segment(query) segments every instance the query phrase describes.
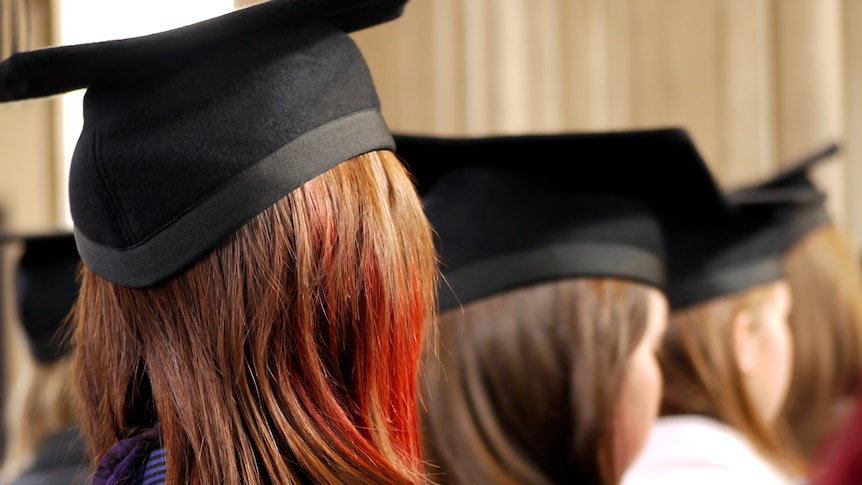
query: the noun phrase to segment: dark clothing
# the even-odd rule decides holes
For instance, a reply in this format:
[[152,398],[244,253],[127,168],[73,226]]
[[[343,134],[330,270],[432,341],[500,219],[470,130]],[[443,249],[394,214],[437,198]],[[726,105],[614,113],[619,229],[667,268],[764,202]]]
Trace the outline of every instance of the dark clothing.
[[48,437],[36,454],[35,461],[17,478],[7,485],[74,485],[90,483],[90,471],[88,467],[88,459],[83,442],[79,436],[79,429],[75,427]]
[[152,429],[116,443],[100,461],[92,481],[92,485],[158,485],[165,484],[165,458],[164,451],[161,447],[160,429],[158,425]]

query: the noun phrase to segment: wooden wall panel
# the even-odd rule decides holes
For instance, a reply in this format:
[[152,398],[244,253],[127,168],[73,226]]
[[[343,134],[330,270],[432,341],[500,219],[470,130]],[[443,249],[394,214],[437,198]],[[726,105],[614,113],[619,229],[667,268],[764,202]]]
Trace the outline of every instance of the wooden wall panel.
[[[844,140],[845,108],[843,82],[843,44],[841,6],[840,0],[796,0],[792,2],[775,1],[776,71],[775,108],[779,160],[791,159],[829,140]],[[829,192],[828,207],[837,221],[844,225],[846,218],[846,153],[823,165],[815,173],[815,177]]]
[[[58,104],[53,100],[35,100],[0,104],[0,186],[0,206],[5,214],[4,225],[25,229],[43,228],[47,224],[53,223],[56,216],[56,187],[61,183],[57,178],[55,151],[58,144],[56,118]],[[48,46],[52,40],[51,5],[50,0],[34,0],[26,2],[27,8],[20,7],[14,11],[27,16],[18,22],[30,21],[28,25],[19,27],[29,33],[16,44],[21,50]],[[4,22],[12,22],[10,18],[4,18]],[[4,10],[9,3],[4,0]],[[12,3],[26,3],[11,0]],[[11,9],[4,12],[12,13]]]
[[[615,129],[679,125],[687,127],[721,183],[729,188],[757,181],[778,169],[782,162],[794,159],[829,139],[847,143],[842,157],[818,170],[815,176],[829,194],[829,207],[838,222],[849,230],[853,213],[862,211],[862,196],[854,196],[850,189],[852,165],[862,163],[845,133],[862,115],[852,103],[859,96],[844,84],[851,82],[860,49],[857,26],[862,20],[856,0],[605,0],[410,0],[402,19],[355,35],[380,86],[384,114],[394,131],[469,135]],[[408,38],[425,34],[432,40],[425,51],[393,56],[390,43],[422,47]],[[861,216],[852,233],[858,246],[862,225]]]
[[763,0],[729,0],[723,2],[719,16],[721,20],[719,32],[720,46],[716,56],[720,64],[719,73],[718,131],[716,138],[718,149],[717,158],[723,161],[721,169],[723,181],[729,186],[745,184],[766,176],[777,169],[773,90],[775,79],[773,72],[772,11],[771,3]]
[[843,36],[844,72],[842,77],[844,81],[844,95],[843,110],[845,129],[843,158],[846,169],[846,196],[843,201],[846,209],[844,221],[858,248],[862,242],[862,0],[844,0],[843,5]]

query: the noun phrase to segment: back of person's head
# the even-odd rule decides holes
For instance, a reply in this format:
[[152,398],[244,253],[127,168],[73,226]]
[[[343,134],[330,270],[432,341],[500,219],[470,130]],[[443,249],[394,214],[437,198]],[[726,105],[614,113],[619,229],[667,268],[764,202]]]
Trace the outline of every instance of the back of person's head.
[[776,435],[773,424],[784,398],[791,373],[780,359],[772,364],[777,372],[769,374],[774,379],[752,379],[758,368],[755,358],[743,359],[743,339],[750,338],[754,343],[747,345],[749,355],[757,350],[758,345],[768,345],[770,329],[769,314],[781,292],[788,293],[787,284],[782,281],[761,285],[735,294],[720,296],[703,303],[672,312],[662,348],[660,361],[665,383],[661,414],[667,416],[692,414],[710,417],[724,423],[741,432],[767,457],[781,466],[795,466],[785,448]]
[[389,152],[373,152],[345,162],[305,184],[254,219],[219,247],[186,270],[158,286],[136,289],[112,283],[85,269],[78,317],[79,376],[84,402],[89,408],[83,424],[90,430],[95,453],[104,454],[117,439],[160,422],[166,448],[179,459],[168,464],[175,476],[197,476],[205,483],[238,477],[318,483],[395,483],[419,473],[416,410],[412,400],[424,322],[431,317],[434,263],[430,234],[411,184],[399,161]]
[[798,464],[790,448],[779,439],[776,430],[776,418],[784,402],[792,375],[793,348],[787,322],[793,299],[781,268],[784,230],[780,214],[797,203],[797,194],[777,194],[760,201],[737,202],[735,214],[715,226],[695,231],[670,227],[668,232],[670,271],[669,291],[671,314],[660,357],[665,383],[661,414],[665,416],[696,415],[712,418],[742,433],[763,456],[786,473],[799,473]]
[[[426,356],[429,375],[425,399],[426,459],[446,472],[445,483],[555,484],[570,479],[590,483],[614,483],[631,456],[615,455],[614,433],[617,423],[618,394],[633,352],[646,335],[651,307],[651,286],[614,278],[580,278],[538,284],[493,296],[441,314],[439,330],[439,367],[436,354]],[[659,295],[659,308],[665,303]]]
[[784,443],[791,448],[805,461],[810,463],[821,442],[840,425],[844,410],[851,407],[862,376],[862,273],[855,263],[856,258],[847,238],[833,222],[825,205],[826,195],[821,192],[811,175],[815,165],[831,160],[840,147],[834,144],[827,144],[791,163],[783,170],[764,181],[735,191],[731,196],[735,201],[768,197],[772,194],[794,192],[811,200],[787,206],[779,215],[778,224],[783,228],[782,257],[783,272],[793,298],[793,304],[788,321],[794,348],[793,359],[793,373],[788,394],[777,421]]
[[[437,270],[431,230],[410,177],[392,151],[394,146],[367,65],[348,33],[399,17],[406,0],[342,1],[270,0],[192,25],[147,36],[15,54],[0,65],[0,100],[27,99],[85,87],[83,128],[71,162],[69,193],[76,240],[84,265],[76,322],[76,377],[82,402],[82,427],[97,467],[96,479],[110,481],[153,447],[164,449],[167,483],[417,483],[423,480],[415,405],[417,367],[425,325],[433,319]],[[135,443],[145,452],[116,458]],[[150,461],[134,464],[140,472]]]
[[77,295],[76,273],[80,261],[71,232],[38,234],[0,234],[0,241],[23,244],[21,255],[14,265],[13,290],[17,332],[12,332],[27,348],[10,384],[4,411],[4,422],[7,432],[2,473],[5,479],[17,478],[32,463],[39,450],[50,437],[77,425],[79,421],[74,399],[72,374],[72,358],[67,340],[69,329],[66,324]]
[[[414,171],[428,216],[436,230],[444,280],[441,286],[437,351],[425,353],[421,407],[423,442],[430,478],[450,484],[493,483],[497,484],[616,483],[637,455],[658,412],[661,378],[654,357],[666,321],[667,303],[662,291],[665,274],[663,233],[657,211],[686,224],[724,212],[721,197],[691,141],[681,129],[620,132],[463,138],[447,138],[395,135],[399,154]],[[639,161],[646,153],[686,180],[699,207],[711,207],[700,213],[686,213],[669,197],[668,182],[643,183],[657,167]],[[559,160],[559,153],[570,154],[572,159]]]

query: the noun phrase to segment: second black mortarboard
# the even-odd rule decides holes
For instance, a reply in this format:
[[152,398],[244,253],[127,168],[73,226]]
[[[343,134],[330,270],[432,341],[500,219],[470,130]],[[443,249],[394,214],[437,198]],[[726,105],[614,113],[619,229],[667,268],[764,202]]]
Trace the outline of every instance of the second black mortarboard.
[[444,281],[439,297],[442,310],[525,285],[565,278],[610,277],[630,280],[661,288],[665,285],[665,252],[662,217],[683,225],[700,225],[727,216],[728,208],[713,177],[684,129],[671,128],[654,130],[465,138],[444,138],[396,135],[396,151],[415,176],[429,218],[437,233]]
[[776,212],[777,222],[783,224],[782,250],[788,250],[804,237],[816,229],[832,222],[831,218],[825,205],[826,196],[816,185],[811,177],[810,171],[818,164],[831,159],[839,150],[837,143],[828,143],[822,147],[789,163],[783,164],[786,168],[764,181],[732,191],[728,196],[728,201],[733,204],[750,205],[775,201],[782,202]]
[[86,87],[83,128],[71,162],[69,194],[76,241],[82,259],[93,272],[117,284],[134,287],[150,286],[174,275],[211,250],[245,223],[309,180],[348,159],[376,149],[393,149],[392,137],[380,113],[379,102],[367,65],[348,32],[397,18],[407,0],[270,0],[201,23],[142,37],[18,53],[0,64],[0,100],[9,101],[46,96]]
[[829,220],[823,205],[824,196],[814,185],[808,176],[808,168],[829,156],[836,151],[835,145],[829,145],[796,162],[789,168],[764,182],[728,193],[727,200],[732,209],[731,216],[717,223],[695,229],[671,224],[667,230],[669,279],[668,296],[672,309],[678,310],[706,302],[715,298],[742,292],[757,286],[780,280],[783,276],[781,261],[783,253],[801,237]]
[[712,225],[694,228],[671,224],[667,227],[668,275],[667,295],[671,308],[677,310],[703,303],[716,298],[741,292],[757,286],[779,280],[783,275],[780,263],[782,234],[777,215],[780,205],[778,201],[748,206],[741,206],[729,217]]
[[63,357],[69,350],[66,339],[68,327],[66,320],[72,310],[78,295],[78,286],[76,274],[80,261],[71,230],[46,233],[18,234],[0,233],[0,242],[22,242],[24,246],[23,253],[14,266],[14,291],[17,314],[25,335],[30,353],[36,361],[47,363]]

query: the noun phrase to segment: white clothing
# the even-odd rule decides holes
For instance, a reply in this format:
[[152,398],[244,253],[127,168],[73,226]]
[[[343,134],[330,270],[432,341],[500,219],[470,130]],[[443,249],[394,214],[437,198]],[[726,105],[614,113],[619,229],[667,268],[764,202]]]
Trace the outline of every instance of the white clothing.
[[706,417],[694,415],[660,417],[656,422],[641,453],[624,475],[621,485],[717,485],[721,484],[742,485],[787,485],[799,482],[783,474],[762,457],[748,439],[738,431],[720,422]]

